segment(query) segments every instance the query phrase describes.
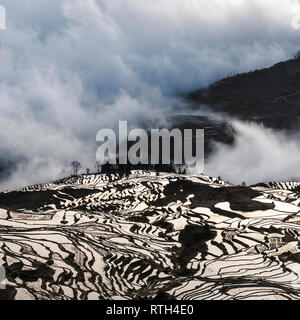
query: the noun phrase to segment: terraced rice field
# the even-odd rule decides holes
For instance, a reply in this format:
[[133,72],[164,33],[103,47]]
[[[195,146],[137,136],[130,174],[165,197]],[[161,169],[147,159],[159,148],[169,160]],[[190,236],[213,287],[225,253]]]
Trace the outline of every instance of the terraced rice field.
[[262,184],[251,188],[230,185],[211,177],[156,173],[148,171],[133,171],[128,176],[93,174],[69,178],[50,184],[33,186],[17,191],[0,194],[0,265],[6,269],[6,290],[0,290],[0,299],[208,299],[300,299],[300,206],[299,183],[276,183]]

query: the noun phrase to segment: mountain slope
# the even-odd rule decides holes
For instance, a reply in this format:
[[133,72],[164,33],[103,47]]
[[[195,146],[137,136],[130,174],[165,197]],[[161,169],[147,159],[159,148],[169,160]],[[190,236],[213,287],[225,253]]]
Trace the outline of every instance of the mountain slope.
[[11,193],[0,193],[0,265],[5,267],[7,275],[6,290],[0,290],[0,298],[5,299],[150,299],[164,297],[184,299],[300,299],[298,290],[300,265],[298,243],[300,231],[299,202],[299,183],[283,183],[265,184],[250,188],[228,185],[217,179],[204,176],[188,176],[172,174],[157,174],[147,171],[132,171],[130,175],[121,177],[117,175],[85,175],[61,180],[52,184],[33,186]]
[[243,119],[259,121],[270,127],[277,129],[286,129],[295,128],[299,125],[300,113],[300,59],[294,59],[279,63],[269,68],[241,74],[223,79],[213,84],[208,88],[204,88],[196,91],[190,94],[190,98],[201,104],[209,105],[212,109],[218,112],[224,112],[239,117]]

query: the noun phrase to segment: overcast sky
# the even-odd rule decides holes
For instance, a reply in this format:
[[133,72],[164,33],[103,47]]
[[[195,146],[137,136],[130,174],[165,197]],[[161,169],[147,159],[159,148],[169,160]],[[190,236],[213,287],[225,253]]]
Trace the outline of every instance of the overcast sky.
[[117,120],[130,120],[133,125],[142,120],[163,119],[163,111],[172,109],[177,96],[207,85],[231,72],[241,72],[269,66],[279,61],[289,59],[299,48],[300,30],[292,29],[292,21],[298,13],[297,2],[287,0],[74,0],[0,0],[7,11],[7,30],[0,32],[0,160],[22,159],[18,169],[10,181],[2,182],[3,186],[14,186],[54,179],[62,173],[72,160],[77,159],[90,168],[95,160],[95,137],[98,130],[105,127],[115,126]]

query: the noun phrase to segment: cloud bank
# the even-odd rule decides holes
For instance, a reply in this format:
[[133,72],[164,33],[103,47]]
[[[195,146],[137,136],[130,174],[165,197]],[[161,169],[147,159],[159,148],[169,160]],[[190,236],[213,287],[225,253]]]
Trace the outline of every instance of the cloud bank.
[[96,145],[95,140],[96,132],[101,128],[116,127],[118,120],[129,120],[133,126],[143,122],[158,125],[157,120],[164,122],[164,114],[172,112],[178,96],[208,84],[233,72],[241,72],[268,66],[291,57],[298,49],[299,32],[291,27],[295,3],[288,0],[248,0],[108,0],[1,0],[7,11],[7,30],[0,33],[0,68],[1,72],[0,91],[0,164],[13,159],[17,167],[8,181],[2,181],[2,187],[12,187],[54,179],[65,173],[71,161],[77,158],[86,167],[94,166]]
[[236,120],[231,123],[236,133],[236,140],[234,146],[230,146],[222,144],[216,144],[216,150],[207,163],[205,169],[207,173],[213,176],[218,176],[234,184],[240,184],[245,181],[248,185],[276,180],[277,181],[299,181],[300,177],[299,167],[300,159],[300,148],[299,137],[287,135],[283,132],[278,132],[264,127],[258,124],[241,122]]

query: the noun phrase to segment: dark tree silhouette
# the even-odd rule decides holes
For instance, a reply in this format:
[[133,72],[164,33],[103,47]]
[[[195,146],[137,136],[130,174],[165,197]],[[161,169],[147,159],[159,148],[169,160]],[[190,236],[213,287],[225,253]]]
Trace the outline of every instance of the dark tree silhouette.
[[76,175],[77,175],[79,170],[80,170],[81,166],[80,162],[76,161],[73,161],[71,164],[73,174]]
[[97,173],[101,173],[102,169],[102,167],[101,163],[97,161],[95,166],[96,170]]

